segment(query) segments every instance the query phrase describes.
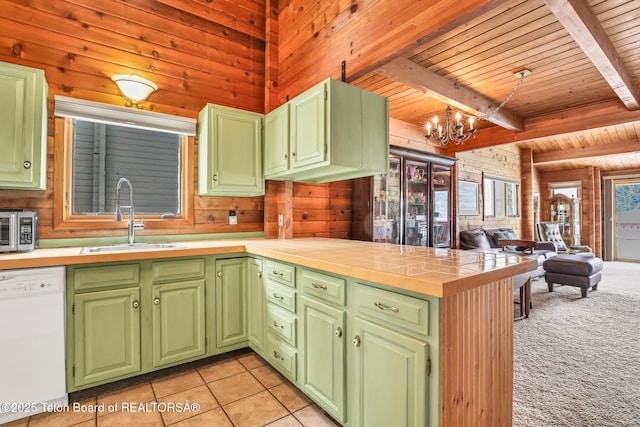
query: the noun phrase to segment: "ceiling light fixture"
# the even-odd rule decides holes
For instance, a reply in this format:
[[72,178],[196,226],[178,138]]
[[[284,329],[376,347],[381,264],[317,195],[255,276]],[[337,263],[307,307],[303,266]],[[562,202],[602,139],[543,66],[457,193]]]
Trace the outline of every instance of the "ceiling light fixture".
[[157,85],[151,81],[143,78],[135,74],[129,75],[115,75],[111,78],[118,86],[123,96],[133,105],[137,105],[147,99],[152,93],[158,89]]
[[426,123],[426,138],[427,142],[440,146],[446,146],[451,142],[456,145],[460,145],[465,141],[476,134],[477,130],[474,126],[474,120],[485,120],[493,115],[501,109],[514,95],[522,83],[525,76],[531,74],[531,70],[526,68],[513,74],[515,77],[520,79],[508,97],[497,107],[488,113],[480,115],[475,118],[469,115],[468,122],[468,129],[465,130],[465,126],[462,120],[462,114],[458,111],[455,116],[455,123],[453,118],[453,114],[450,106],[446,107],[444,124],[440,124],[437,115],[431,121]]

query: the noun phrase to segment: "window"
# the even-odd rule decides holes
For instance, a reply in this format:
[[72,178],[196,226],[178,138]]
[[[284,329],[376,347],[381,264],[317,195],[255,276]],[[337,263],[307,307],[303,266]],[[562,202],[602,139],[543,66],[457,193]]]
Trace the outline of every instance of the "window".
[[[112,227],[117,183],[122,176],[131,182],[136,216],[142,216],[147,221],[157,222],[170,221],[172,226],[183,226],[192,224],[187,207],[192,196],[193,174],[188,167],[188,159],[193,150],[190,135],[195,134],[195,120],[138,110],[56,96],[56,115],[65,119],[56,118],[56,145],[64,146],[64,154],[55,164],[56,173],[64,176],[58,179],[54,193],[54,226],[65,228],[77,227],[83,222],[82,228],[99,228]],[[121,191],[120,200],[121,205],[129,205],[129,188],[125,186]]]
[[515,217],[519,216],[519,201],[520,197],[519,188],[519,181],[505,180],[506,179],[484,176],[483,182],[484,217],[494,217],[498,218],[505,217]]

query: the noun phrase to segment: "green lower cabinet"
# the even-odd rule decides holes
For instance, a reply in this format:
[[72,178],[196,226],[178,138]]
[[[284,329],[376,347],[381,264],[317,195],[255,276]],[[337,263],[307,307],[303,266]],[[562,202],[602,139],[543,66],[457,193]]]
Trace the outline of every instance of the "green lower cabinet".
[[75,295],[73,302],[75,341],[75,374],[74,387],[82,386],[129,374],[133,375],[141,370],[140,325],[140,289],[136,287],[121,289],[92,292]]
[[316,401],[323,409],[338,421],[343,422],[345,417],[345,334],[345,311],[331,307],[302,295],[300,316],[301,326],[301,374],[300,381],[303,391]]
[[152,290],[153,306],[152,316],[153,366],[158,367],[178,362],[183,360],[205,355],[206,351],[205,338],[205,279],[181,282],[154,285]]
[[216,276],[215,280],[216,320],[216,348],[225,348],[230,346],[245,347],[248,341],[247,312],[247,257],[223,259],[216,260],[215,265]]
[[249,258],[247,262],[247,283],[248,293],[247,297],[248,311],[248,337],[249,341],[256,350],[264,350],[264,339],[265,333],[264,329],[265,293],[262,269],[262,260],[253,258]]
[[349,390],[349,426],[384,427],[392,426],[399,427],[427,426],[428,343],[357,317],[350,320],[350,338],[348,386]]

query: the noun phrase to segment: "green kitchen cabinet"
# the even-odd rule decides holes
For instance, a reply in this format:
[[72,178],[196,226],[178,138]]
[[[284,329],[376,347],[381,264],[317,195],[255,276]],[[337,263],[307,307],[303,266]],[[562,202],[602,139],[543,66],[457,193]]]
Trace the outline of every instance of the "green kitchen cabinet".
[[74,353],[75,365],[71,366],[73,385],[77,387],[137,373],[141,370],[140,315],[140,287],[135,287],[76,294],[73,299]]
[[[306,182],[327,182],[388,172],[389,139],[388,102],[386,98],[333,79],[327,79],[297,96],[269,114],[265,143],[265,179],[287,179]],[[288,122],[288,132],[282,128]]]
[[234,346],[238,348],[245,347],[248,340],[247,291],[247,257],[220,259],[215,261],[216,329],[216,345],[218,349]]
[[208,104],[199,112],[198,125],[198,191],[199,195],[224,196],[253,196],[264,195],[264,178],[262,168],[262,114],[212,104]]
[[300,381],[302,390],[339,422],[343,422],[345,417],[345,329],[346,317],[344,309],[335,308],[303,295],[301,299],[301,311],[300,315],[301,327],[301,370]]
[[0,106],[0,150],[2,154],[0,158],[0,189],[46,190],[47,164],[47,107],[48,87],[43,70],[0,62],[0,98],[2,102]]
[[264,327],[265,305],[266,303],[262,269],[263,261],[255,258],[248,258],[247,265],[247,295],[248,317],[248,338],[253,347],[260,350],[264,348]]
[[159,367],[199,356],[204,356],[206,351],[205,338],[205,279],[153,285],[152,292],[153,303],[152,320],[152,339],[153,343],[152,356],[154,367]]
[[264,177],[277,175],[285,172],[290,168],[289,147],[289,104],[286,103],[267,114],[265,118],[265,137],[264,164]]
[[386,427],[391,425],[401,427],[427,426],[428,343],[389,328],[355,317],[350,322],[351,354],[349,368],[349,426]]

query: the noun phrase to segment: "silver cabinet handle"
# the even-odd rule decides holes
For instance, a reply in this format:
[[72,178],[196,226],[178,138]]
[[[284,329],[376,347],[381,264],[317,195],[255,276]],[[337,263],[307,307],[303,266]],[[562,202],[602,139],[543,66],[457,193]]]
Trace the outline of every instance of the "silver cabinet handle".
[[273,274],[278,276],[283,277],[284,273],[274,269],[272,272]]
[[274,350],[273,353],[274,358],[284,361],[284,357],[283,357],[280,355]]
[[258,272],[258,278],[262,278],[262,272],[260,272],[262,271]]
[[134,300],[132,303],[132,307],[134,308],[138,308],[140,304],[138,300]]
[[273,323],[274,327],[282,329],[284,329],[284,325],[279,324],[278,322],[274,320]]
[[280,294],[275,293],[271,294],[273,295],[273,297],[282,301],[284,300],[284,297],[279,295]]
[[342,337],[343,332],[341,327],[338,327],[335,331],[336,338],[337,337],[339,338]]
[[222,271],[218,271],[217,275],[220,279],[221,277],[222,279],[223,275]]
[[154,304],[157,305],[161,304],[160,303],[160,300],[157,296],[154,300]]
[[391,311],[398,314],[399,310],[397,307],[393,306],[389,306],[379,302],[374,302],[374,305],[381,310],[390,311]]
[[356,335],[354,339],[352,341],[353,345],[358,348],[360,347],[361,341],[360,337]]
[[327,286],[324,284],[319,284],[316,282],[312,282],[312,286],[317,289],[321,289],[326,291],[327,290]]
[[31,167],[31,162],[27,160],[23,162],[23,168],[26,169],[30,169]]
[[286,153],[285,152],[284,157],[285,160],[288,159],[288,154]]
[[214,174],[212,178],[214,182],[218,182],[218,174]]

